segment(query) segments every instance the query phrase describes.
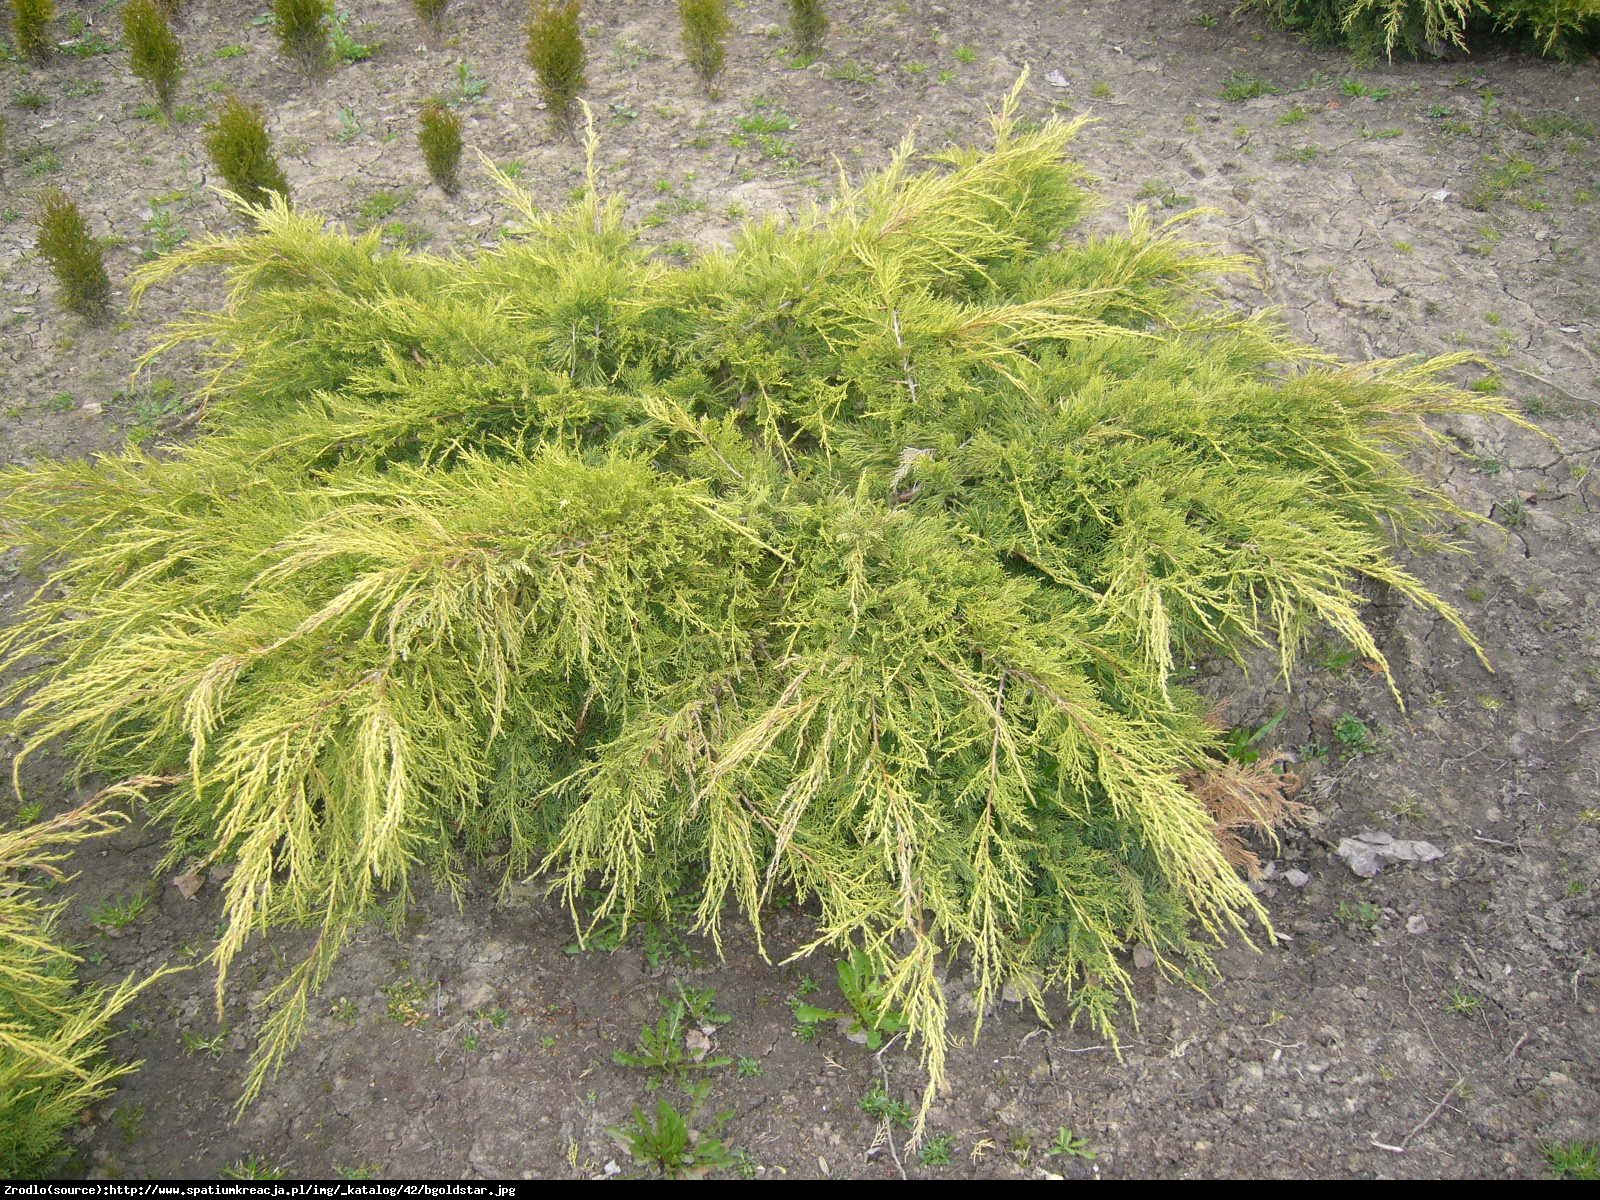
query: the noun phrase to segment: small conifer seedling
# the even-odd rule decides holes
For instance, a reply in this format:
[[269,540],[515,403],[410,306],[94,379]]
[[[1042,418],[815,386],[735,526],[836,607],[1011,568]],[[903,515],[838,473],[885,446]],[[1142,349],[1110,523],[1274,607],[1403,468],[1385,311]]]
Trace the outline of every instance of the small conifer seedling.
[[230,189],[251,204],[267,203],[269,192],[276,192],[287,200],[289,193],[287,180],[272,151],[262,111],[236,96],[228,96],[206,132],[205,144],[212,161]]
[[828,23],[822,0],[789,0],[791,34],[794,40],[796,52],[806,59],[814,59],[820,55],[822,42]]
[[100,244],[92,235],[77,205],[63,192],[54,189],[43,197],[37,243],[40,253],[48,260],[59,285],[63,306],[92,320],[103,319],[109,308],[111,291]]
[[326,69],[330,57],[326,22],[328,14],[327,0],[273,0],[274,27],[283,53],[309,74],[316,74]]
[[580,0],[530,0],[530,13],[527,29],[527,60],[535,72],[542,98],[556,127],[571,133],[577,98],[586,85],[586,55],[580,31]]
[[449,5],[449,0],[412,0],[412,7],[423,30],[426,41],[432,47],[438,47],[443,39],[446,12]]
[[16,50],[24,58],[34,62],[41,62],[49,57],[54,47],[48,28],[56,14],[53,0],[11,0],[12,16],[12,36]]
[[462,147],[461,120],[447,105],[436,99],[430,99],[425,103],[419,118],[419,141],[430,176],[443,191],[451,193],[456,190],[459,165]]
[[723,68],[726,56],[726,40],[731,24],[728,13],[727,0],[679,0],[679,6],[685,52],[691,67],[709,89]]
[[124,34],[129,49],[131,69],[150,89],[163,114],[170,118],[173,102],[184,68],[181,46],[171,27],[168,14],[159,0],[129,0],[123,11]]

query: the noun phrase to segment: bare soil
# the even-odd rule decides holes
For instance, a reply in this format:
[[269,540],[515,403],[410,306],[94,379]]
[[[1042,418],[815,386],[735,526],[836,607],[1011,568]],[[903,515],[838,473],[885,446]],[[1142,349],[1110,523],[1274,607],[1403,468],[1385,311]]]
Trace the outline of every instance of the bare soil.
[[[671,0],[590,0],[583,10],[603,176],[668,255],[727,238],[739,221],[825,201],[839,168],[854,176],[881,165],[909,128],[928,149],[979,138],[984,112],[1028,67],[1027,112],[1093,112],[1077,149],[1107,202],[1090,229],[1112,229],[1135,200],[1172,215],[1204,205],[1190,229],[1260,259],[1260,279],[1227,285],[1239,304],[1277,307],[1300,338],[1354,359],[1476,348],[1489,362],[1461,379],[1488,379],[1550,435],[1472,419],[1445,426],[1467,455],[1419,465],[1488,524],[1461,526],[1465,553],[1416,561],[1425,582],[1464,608],[1495,665],[1492,674],[1437,620],[1377,596],[1372,613],[1406,701],[1331,643],[1312,652],[1290,682],[1202,665],[1205,685],[1246,729],[1288,710],[1268,740],[1300,758],[1316,818],[1276,847],[1263,889],[1279,940],[1223,948],[1209,994],[1163,983],[1132,953],[1141,1001],[1116,1048],[1008,1004],[951,1057],[950,1087],[929,1120],[950,1161],[923,1162],[861,1105],[873,1086],[914,1105],[922,1076],[902,1045],[875,1054],[828,1024],[803,1041],[789,999],[841,1008],[831,961],[780,962],[805,928],[801,914],[780,915],[766,964],[747,941],[712,948],[653,929],[612,950],[577,951],[570,918],[535,889],[501,904],[485,880],[462,907],[425,894],[402,929],[373,926],[342,959],[289,1066],[236,1121],[233,1109],[254,1029],[251,1002],[293,938],[261,943],[239,967],[219,1026],[203,968],[168,979],[127,1017],[116,1048],[147,1064],[75,1130],[70,1175],[207,1177],[254,1162],[297,1176],[557,1177],[640,1172],[612,1131],[661,1095],[687,1111],[682,1092],[613,1062],[682,985],[715,988],[724,1023],[698,1126],[718,1112],[747,1176],[1541,1176],[1543,1143],[1600,1138],[1600,602],[1596,598],[1600,369],[1600,66],[1545,63],[1490,48],[1456,61],[1362,66],[1230,13],[1234,0],[939,3],[835,0],[823,59],[793,63],[779,0],[739,0],[721,95],[708,99],[683,62]],[[213,194],[196,111],[169,127],[149,118],[122,49],[0,66],[9,135],[0,201],[0,463],[98,452],[132,438],[182,437],[192,364],[166,360],[129,379],[162,321],[218,300],[203,282],[151,296],[141,311],[99,329],[62,314],[31,237],[39,190],[67,187],[105,237],[120,298],[134,264],[180,238],[239,228]],[[354,0],[349,30],[376,51],[309,84],[282,61],[256,4],[191,2],[179,30],[191,63],[181,102],[202,110],[230,86],[264,103],[298,206],[440,251],[494,241],[507,212],[484,173],[470,168],[454,198],[427,183],[414,118],[430,93],[459,101],[469,143],[554,205],[581,180],[582,152],[551,132],[521,54],[520,3],[455,5],[447,45],[427,50],[400,0]],[[152,874],[161,832],[138,827],[83,854],[68,921],[94,980],[191,960],[208,945],[220,898],[212,885],[191,901]],[[1360,879],[1332,851],[1341,839],[1369,829],[1436,843],[1444,857]],[[63,2],[62,33],[81,16],[80,51],[120,36],[111,5]],[[29,772],[30,798],[53,808],[72,796],[46,763]],[[94,925],[105,903],[142,894],[150,904],[120,931]],[[30,582],[0,565],[0,599],[13,611]]]

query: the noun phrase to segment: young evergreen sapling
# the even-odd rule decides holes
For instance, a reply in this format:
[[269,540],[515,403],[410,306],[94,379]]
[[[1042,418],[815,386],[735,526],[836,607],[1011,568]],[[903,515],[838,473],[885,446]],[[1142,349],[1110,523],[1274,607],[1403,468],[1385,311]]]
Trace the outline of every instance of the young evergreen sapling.
[[430,99],[424,104],[419,117],[418,138],[430,176],[443,191],[451,194],[456,190],[462,149],[461,118],[439,99]]
[[822,40],[828,26],[828,21],[823,0],[789,0],[791,34],[794,40],[796,53],[808,60],[814,60],[821,54]]
[[229,188],[247,203],[258,205],[268,203],[269,193],[276,193],[287,200],[289,196],[288,182],[272,150],[262,110],[233,94],[225,98],[206,131],[205,143],[209,156]]
[[116,1080],[140,1065],[112,1063],[105,1055],[112,1020],[150,984],[167,973],[165,969],[137,984],[131,977],[112,989],[76,987],[77,958],[62,943],[55,923],[64,904],[40,900],[43,887],[69,880],[61,864],[74,845],[109,832],[127,819],[109,805],[127,791],[115,787],[52,819],[19,829],[0,829],[0,1027],[6,1035],[0,1039],[0,1175],[9,1180],[49,1178],[67,1155],[64,1134],[79,1123],[86,1108],[110,1092]]
[[47,60],[54,50],[54,43],[48,28],[56,14],[54,0],[10,0],[12,11],[11,31],[15,48],[24,59],[37,63]]
[[573,132],[577,98],[586,86],[586,54],[580,30],[581,6],[579,0],[531,0],[527,29],[527,59],[535,73],[541,96],[557,129],[566,133]]
[[102,320],[109,311],[111,290],[100,243],[92,235],[77,205],[61,190],[52,190],[43,195],[37,234],[37,248],[49,263],[58,283],[62,306],[92,321]]
[[123,11],[124,34],[129,49],[131,70],[149,87],[162,113],[170,119],[173,102],[184,68],[181,46],[171,27],[167,13],[157,0],[128,0]]
[[283,54],[308,74],[315,75],[327,70],[330,58],[327,22],[329,11],[328,0],[273,0],[274,28]]
[[678,0],[685,53],[691,67],[710,91],[723,68],[726,57],[726,42],[731,23],[727,8],[727,0]]

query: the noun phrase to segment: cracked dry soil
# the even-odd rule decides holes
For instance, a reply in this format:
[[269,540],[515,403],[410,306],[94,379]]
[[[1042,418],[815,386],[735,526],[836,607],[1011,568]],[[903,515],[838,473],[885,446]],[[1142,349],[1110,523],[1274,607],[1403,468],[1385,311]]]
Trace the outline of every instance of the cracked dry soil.
[[[681,59],[673,3],[593,0],[583,8],[603,175],[665,252],[726,238],[741,218],[794,211],[828,194],[837,159],[851,175],[879,166],[910,126],[926,149],[975,137],[985,108],[1028,66],[1027,113],[1094,112],[1076,148],[1106,202],[1089,226],[1110,229],[1136,199],[1173,213],[1204,205],[1191,229],[1260,259],[1260,278],[1226,285],[1236,303],[1277,308],[1302,340],[1353,359],[1476,348],[1489,378],[1547,434],[1464,418],[1445,427],[1464,454],[1422,464],[1461,506],[1493,520],[1459,530],[1466,552],[1413,563],[1426,583],[1463,608],[1495,667],[1490,674],[1439,621],[1375,596],[1372,614],[1406,702],[1332,644],[1312,650],[1291,682],[1202,665],[1205,686],[1251,729],[1287,709],[1271,740],[1300,758],[1317,819],[1283,838],[1262,888],[1281,940],[1221,951],[1222,978],[1206,995],[1161,982],[1133,955],[1140,1002],[1119,1049],[1008,1004],[951,1057],[950,1084],[928,1126],[948,1139],[949,1162],[922,1162],[860,1105],[873,1085],[913,1102],[921,1077],[901,1046],[876,1056],[829,1025],[800,1040],[787,1001],[816,985],[816,1004],[838,1007],[831,962],[762,963],[747,938],[726,951],[656,932],[610,951],[575,952],[568,916],[534,890],[500,904],[481,880],[462,909],[425,893],[403,930],[374,926],[343,956],[289,1065],[236,1123],[232,1108],[252,1037],[253,987],[294,939],[259,944],[241,964],[220,1026],[200,969],[169,978],[123,1019],[115,1049],[147,1063],[73,1133],[73,1175],[211,1177],[249,1157],[295,1176],[555,1177],[638,1170],[610,1131],[653,1100],[644,1073],[612,1063],[680,982],[717,991],[716,1050],[738,1062],[713,1075],[704,1111],[731,1113],[722,1134],[746,1175],[775,1176],[1541,1176],[1541,1144],[1599,1137],[1600,606],[1596,599],[1600,368],[1600,67],[1540,62],[1490,47],[1459,61],[1360,66],[1232,13],[1232,0],[943,3],[836,0],[823,60],[791,66],[778,0],[740,3],[721,98],[707,101]],[[130,368],[164,319],[218,298],[197,282],[102,330],[59,315],[44,264],[32,253],[31,209],[43,186],[68,187],[113,246],[112,279],[176,239],[235,227],[214,195],[192,112],[169,129],[137,115],[143,97],[119,50],[3,69],[10,135],[0,227],[0,461],[91,454],[133,438],[181,437],[192,362],[164,361],[130,384]],[[299,206],[438,250],[495,239],[505,212],[487,179],[472,170],[455,198],[428,185],[414,142],[414,111],[433,92],[462,101],[468,144],[513,170],[544,203],[559,203],[581,178],[581,153],[550,137],[520,52],[520,4],[457,4],[447,45],[425,50],[400,0],[354,0],[349,28],[377,51],[308,87],[279,61],[257,3],[193,3],[179,31],[191,60],[181,102],[201,107],[230,84],[263,101]],[[160,834],[137,827],[83,852],[66,930],[88,953],[87,979],[110,979],[194,955],[218,919],[215,886],[190,901],[152,874]],[[1434,842],[1444,856],[1358,879],[1331,851],[1363,828]],[[101,902],[145,891],[146,911],[114,938],[91,924]],[[116,42],[116,13],[100,4],[62,3],[63,15]],[[793,130],[736,147],[741,117],[792,116]],[[30,799],[65,804],[58,762],[29,768]],[[0,594],[13,612],[31,586],[5,559]],[[804,930],[793,913],[775,921],[773,962]],[[1050,1153],[1063,1127],[1086,1153]]]

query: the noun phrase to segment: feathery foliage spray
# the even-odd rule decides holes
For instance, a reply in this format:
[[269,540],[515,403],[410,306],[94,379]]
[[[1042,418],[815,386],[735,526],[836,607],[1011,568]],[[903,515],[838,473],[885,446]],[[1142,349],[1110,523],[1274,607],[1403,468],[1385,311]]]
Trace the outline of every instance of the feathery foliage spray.
[[64,904],[41,902],[39,884],[67,882],[61,863],[74,845],[105,833],[127,819],[109,804],[128,789],[113,788],[50,820],[20,829],[0,829],[0,1028],[5,1036],[0,1038],[0,1174],[9,1179],[46,1178],[65,1156],[63,1133],[78,1122],[85,1108],[111,1092],[113,1083],[139,1064],[115,1064],[104,1056],[111,1022],[147,985],[168,972],[162,971],[136,985],[131,977],[113,989],[76,989],[76,957],[58,942],[54,924]]

